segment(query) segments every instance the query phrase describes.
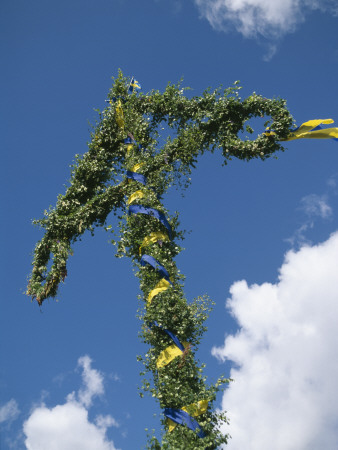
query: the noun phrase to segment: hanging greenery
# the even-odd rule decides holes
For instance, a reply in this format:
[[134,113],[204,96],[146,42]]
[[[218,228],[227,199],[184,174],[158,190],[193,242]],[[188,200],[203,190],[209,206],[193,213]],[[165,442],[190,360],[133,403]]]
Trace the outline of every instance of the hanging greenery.
[[[227,419],[225,415],[214,411],[213,404],[217,393],[229,380],[222,378],[209,386],[203,373],[203,365],[196,360],[195,356],[212,303],[207,297],[200,297],[188,304],[183,291],[183,276],[176,267],[175,258],[181,250],[178,242],[184,238],[177,215],[171,216],[161,201],[169,186],[188,187],[189,176],[200,155],[207,151],[222,151],[225,165],[234,157],[248,161],[254,158],[266,159],[282,148],[280,141],[288,136],[292,121],[284,100],[263,98],[255,93],[243,100],[239,97],[239,83],[227,89],[206,90],[201,97],[188,98],[180,85],[169,84],[164,92],[152,91],[147,94],[137,93],[137,81],[130,82],[120,71],[110,91],[108,105],[99,115],[99,120],[94,129],[88,152],[81,157],[77,155],[72,170],[69,188],[64,195],[59,195],[56,207],[44,212],[44,218],[33,221],[45,229],[44,236],[35,248],[32,273],[26,293],[41,304],[47,297],[56,297],[59,285],[67,275],[67,259],[72,253],[71,245],[88,229],[93,233],[96,226],[105,226],[108,214],[112,211],[118,216],[120,235],[117,245],[117,257],[130,257],[136,268],[142,294],[142,302],[137,315],[142,321],[141,339],[150,347],[145,356],[137,358],[144,363],[142,390],[156,398],[163,413],[163,429],[161,445],[154,435],[149,437],[148,448],[177,449],[215,449],[228,441],[228,435],[221,434],[220,427]],[[253,140],[242,140],[238,133],[254,131],[245,123],[252,117],[265,117],[273,133],[263,133]],[[162,127],[168,131],[165,139],[161,135]]]

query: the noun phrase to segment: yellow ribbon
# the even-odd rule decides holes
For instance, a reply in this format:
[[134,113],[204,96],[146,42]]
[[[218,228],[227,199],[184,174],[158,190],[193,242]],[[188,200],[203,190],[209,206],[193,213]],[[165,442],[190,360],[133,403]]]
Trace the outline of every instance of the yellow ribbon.
[[[196,417],[206,412],[208,407],[208,400],[202,400],[193,404],[180,408],[181,409],[186,412],[192,417]],[[177,423],[176,423],[170,419],[167,419],[168,426],[169,428],[169,432],[173,431],[174,429],[177,425]]]
[[[174,344],[172,344],[166,348],[160,353],[156,363],[157,367],[157,368],[161,368],[165,366],[171,362],[172,360],[178,356],[183,354],[182,350]],[[188,348],[187,347],[189,344],[186,342],[181,343],[183,344],[184,348]]]
[[333,119],[313,119],[315,120],[310,120],[306,122],[305,122],[301,125],[298,128],[295,132],[297,134],[309,131],[318,126],[322,124],[329,124],[334,123]]
[[292,135],[285,140],[292,140],[304,138],[323,139],[338,138],[338,128],[326,128],[328,129],[323,129],[302,133],[303,134]]
[[156,232],[152,232],[149,236],[145,237],[140,247],[139,248],[139,253],[141,256],[142,252],[142,247],[145,247],[160,240],[167,241],[168,243],[169,239],[168,235],[162,232],[158,231]]
[[122,107],[121,101],[119,100],[116,107],[116,115],[115,119],[117,124],[120,128],[124,129],[124,125],[125,123],[124,119],[124,115]]
[[148,296],[147,301],[150,303],[152,301],[153,297],[162,292],[166,290],[170,287],[170,282],[168,281],[164,278],[162,278],[155,287],[155,288],[151,290]]
[[133,147],[133,144],[127,144],[127,155],[128,157]]
[[138,163],[132,167],[131,171],[133,172],[137,172],[145,163],[141,162],[142,163]]
[[134,192],[129,198],[127,202],[128,205],[135,201],[136,200],[144,197],[145,195],[142,190],[137,190],[139,191]]
[[[131,172],[136,172],[146,163],[140,162],[142,163],[138,163],[131,168]],[[128,183],[132,182],[130,181],[132,180],[128,179]]]
[[[288,141],[305,138],[327,138],[325,139],[334,138],[338,138],[338,128],[329,128],[316,130],[312,131],[313,129],[322,124],[330,124],[335,122],[331,119],[317,119],[313,120],[310,120],[304,123],[296,130],[290,133],[290,135],[285,139],[281,139],[281,141]],[[268,135],[274,135],[277,133],[267,130],[265,134]]]

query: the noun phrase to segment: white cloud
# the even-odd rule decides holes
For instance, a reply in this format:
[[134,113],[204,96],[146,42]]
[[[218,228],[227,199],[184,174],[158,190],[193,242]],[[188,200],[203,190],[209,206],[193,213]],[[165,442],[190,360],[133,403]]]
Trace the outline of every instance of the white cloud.
[[9,422],[10,422],[16,419],[20,412],[16,400],[12,399],[6,403],[2,406],[0,408],[0,423]]
[[[299,210],[306,214],[306,217],[302,224],[298,227],[290,238],[285,239],[285,241],[290,243],[292,247],[299,246],[307,244],[310,246],[311,242],[306,236],[307,232],[314,227],[315,221],[318,218],[325,220],[331,219],[333,214],[333,210],[328,201],[328,195],[325,194],[321,195],[314,194],[310,194],[301,198]],[[327,185],[331,188],[331,186]]]
[[120,376],[116,373],[110,373],[108,376],[108,378],[113,380],[114,381],[118,381],[120,382],[121,380]]
[[90,422],[88,415],[88,409],[92,404],[94,396],[104,395],[104,388],[103,384],[104,378],[101,373],[91,367],[92,360],[88,356],[84,356],[78,359],[78,364],[82,369],[82,378],[84,386],[77,393],[73,392],[67,396],[66,403],[49,408],[43,403],[34,409],[29,417],[23,426],[23,430],[26,437],[25,442],[27,450],[74,450],[115,450],[114,443],[106,438],[106,434],[108,427],[119,425],[111,415],[104,416],[100,415],[96,417],[94,423]]
[[94,396],[102,395],[104,393],[103,380],[103,375],[96,370],[91,368],[91,358],[87,355],[82,357],[78,361],[78,365],[83,368],[82,376],[84,385],[84,388],[80,389],[78,394],[79,400],[84,406],[88,408],[91,404]]
[[119,425],[117,421],[111,416],[110,415],[102,416],[104,415],[100,415],[96,417],[95,422],[97,426],[101,429],[106,431],[107,429],[108,428],[112,426],[117,427],[119,427]]
[[[166,0],[166,5],[170,7],[171,9],[169,10],[175,14],[178,14],[182,9],[182,0],[172,0],[170,1]],[[160,0],[154,0],[155,3],[159,3],[162,1]]]
[[337,179],[338,179],[337,175],[332,175],[327,181],[327,186],[332,190],[335,195],[337,195],[338,193],[336,187],[337,189]]
[[244,280],[234,283],[231,288],[231,297],[227,301],[227,307],[241,326],[237,334],[226,337],[223,347],[213,348],[212,353],[222,360],[228,359],[236,363],[230,375],[234,380],[223,395],[222,408],[228,411],[231,425],[224,430],[233,436],[226,449],[233,450],[307,450],[338,449],[338,360],[337,356],[338,344],[337,322],[338,318],[338,231],[321,245],[302,247],[298,252],[292,251],[287,253],[276,284],[267,283],[249,286]]
[[226,31],[234,27],[246,37],[253,37],[260,36],[277,38],[287,33],[294,31],[298,23],[304,21],[306,13],[312,10],[326,11],[337,16],[338,12],[337,0],[194,0],[203,15],[209,22],[211,26],[215,29]]
[[332,209],[328,203],[326,194],[321,196],[315,194],[311,194],[306,196],[301,199],[301,208],[307,215],[311,217],[316,216],[326,219],[332,216]]
[[266,62],[270,61],[273,57],[277,51],[277,46],[274,44],[269,44],[266,51],[265,55],[263,56],[263,60]]

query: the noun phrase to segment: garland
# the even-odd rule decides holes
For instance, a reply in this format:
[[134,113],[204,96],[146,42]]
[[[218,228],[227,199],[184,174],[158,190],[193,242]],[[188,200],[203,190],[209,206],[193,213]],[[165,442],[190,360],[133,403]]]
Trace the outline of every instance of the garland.
[[[183,278],[173,261],[181,249],[177,241],[183,238],[177,215],[171,217],[162,203],[163,195],[170,186],[175,185],[186,187],[189,183],[189,175],[200,154],[218,149],[223,153],[225,165],[233,157],[246,160],[257,158],[264,160],[283,148],[279,142],[288,138],[292,119],[282,99],[267,99],[254,94],[243,100],[239,98],[237,84],[225,90],[205,91],[201,97],[186,98],[181,87],[169,84],[163,94],[153,91],[147,94],[136,94],[140,84],[134,79],[128,84],[121,71],[109,94],[108,104],[102,113],[93,133],[88,152],[82,157],[76,156],[69,187],[65,194],[58,197],[56,208],[45,212],[45,218],[33,221],[47,231],[35,248],[32,273],[26,293],[40,304],[47,298],[56,296],[59,285],[67,275],[66,265],[68,257],[72,254],[71,246],[88,228],[93,234],[95,226],[103,226],[109,213],[119,214],[120,239],[117,245],[117,257],[129,256],[137,270],[143,300],[138,314],[142,322],[141,339],[150,346],[145,357],[137,357],[145,365],[143,389],[157,399],[162,410],[164,430],[161,445],[154,436],[149,438],[148,448],[181,449],[214,449],[227,442],[229,436],[220,433],[220,425],[227,421],[226,415],[212,410],[216,394],[229,380],[221,378],[214,384],[207,385],[202,366],[195,360],[195,352],[206,328],[204,324],[211,307],[211,301],[203,296],[188,304],[183,294]],[[244,130],[247,119],[269,115],[270,132],[261,134],[254,140],[241,140],[237,134]],[[161,147],[159,128],[166,124],[171,133]],[[48,271],[47,266],[51,258],[53,263]],[[246,132],[253,133],[252,129],[247,125]],[[124,173],[123,182],[117,182]],[[152,379],[145,375],[152,372]]]

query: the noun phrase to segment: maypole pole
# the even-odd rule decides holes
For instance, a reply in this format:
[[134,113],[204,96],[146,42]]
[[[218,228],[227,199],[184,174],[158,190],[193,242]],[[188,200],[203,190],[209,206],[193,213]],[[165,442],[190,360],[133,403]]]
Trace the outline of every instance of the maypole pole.
[[[205,91],[201,97],[187,98],[180,86],[168,85],[163,94],[153,91],[148,94],[136,93],[140,87],[134,77],[130,84],[120,71],[110,91],[107,108],[101,113],[87,153],[82,156],[76,155],[76,161],[72,168],[71,184],[64,195],[59,195],[56,207],[45,213],[45,218],[34,221],[45,229],[45,235],[35,248],[32,273],[26,293],[41,305],[47,297],[56,297],[59,285],[67,274],[67,260],[72,251],[71,246],[88,228],[93,234],[95,226],[103,226],[110,211],[119,216],[120,239],[117,245],[117,256],[129,256],[137,270],[143,300],[139,315],[142,322],[141,339],[150,346],[147,355],[139,358],[145,366],[144,375],[151,373],[143,382],[143,389],[157,399],[163,414],[162,422],[164,427],[161,445],[155,437],[150,438],[147,448],[180,449],[215,449],[227,443],[228,435],[221,434],[220,427],[227,419],[224,413],[215,413],[213,406],[217,393],[229,380],[221,378],[214,384],[207,385],[202,366],[195,359],[196,350],[206,328],[204,324],[212,305],[207,297],[200,297],[189,304],[183,295],[183,280],[174,259],[181,250],[177,242],[184,235],[179,230],[178,217],[169,215],[162,202],[163,196],[171,185],[188,185],[189,175],[200,154],[206,151],[222,150],[225,164],[234,157],[246,160],[257,158],[264,160],[283,148],[279,141],[313,137],[338,138],[337,128],[321,129],[320,124],[333,122],[329,120],[308,121],[290,134],[292,119],[283,99],[267,99],[254,94],[243,100],[239,98],[237,84],[225,90]],[[257,116],[268,116],[270,128],[253,140],[241,140],[237,134],[244,130],[246,120]],[[163,146],[159,145],[159,128],[165,122],[171,131]],[[48,271],[47,266],[51,257],[53,262]]]

